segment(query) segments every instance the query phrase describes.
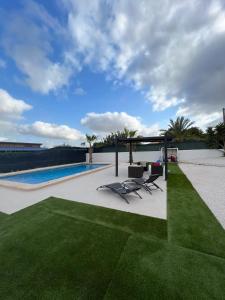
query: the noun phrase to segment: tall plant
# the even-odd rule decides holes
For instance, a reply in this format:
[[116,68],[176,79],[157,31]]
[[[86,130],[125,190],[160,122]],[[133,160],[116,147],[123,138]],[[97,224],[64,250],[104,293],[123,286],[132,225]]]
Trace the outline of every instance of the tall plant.
[[182,141],[187,136],[188,132],[194,123],[195,122],[190,121],[190,119],[186,118],[183,116],[179,117],[177,117],[177,119],[175,121],[171,119],[170,120],[167,130],[161,130],[164,134],[168,134],[175,138],[178,141]]
[[209,126],[206,130],[206,140],[210,148],[214,148],[218,146],[217,143],[216,136],[214,128],[210,126],[210,128]]
[[87,142],[89,145],[89,162],[91,165],[92,161],[93,145],[94,141],[98,138],[97,137],[96,135],[90,135],[86,134],[86,138]]
[[218,143],[219,146],[222,147],[223,147],[224,151],[225,154],[225,124],[221,122],[222,123],[217,124],[215,127],[215,132]]
[[[137,134],[137,130],[130,130],[126,128],[123,128],[125,129],[121,132],[121,136],[125,138],[132,138],[136,136]],[[128,144],[129,158],[129,163],[132,164],[133,162],[133,153],[132,155],[133,148],[133,144],[131,143],[132,144]]]
[[[133,143],[132,143],[130,144],[129,145],[129,163],[132,164],[133,162],[133,149],[134,151],[133,147]],[[136,137],[137,133],[137,130],[128,130],[128,137],[131,138]],[[131,150],[130,148],[131,146]]]

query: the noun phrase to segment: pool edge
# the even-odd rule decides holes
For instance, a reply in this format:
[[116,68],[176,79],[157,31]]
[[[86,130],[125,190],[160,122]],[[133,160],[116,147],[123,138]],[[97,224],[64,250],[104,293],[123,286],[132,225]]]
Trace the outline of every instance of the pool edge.
[[[54,185],[77,178],[83,176],[87,175],[106,169],[112,167],[112,164],[109,164],[105,165],[104,163],[104,166],[92,170],[86,171],[79,173],[63,177],[42,183],[38,184],[32,184],[34,185],[29,184],[14,182],[5,180],[4,182],[0,180],[0,187],[8,188],[13,189],[24,191],[32,191],[37,190]],[[20,171],[15,173],[10,175],[13,175],[25,173],[24,171]],[[60,166],[55,166],[52,168],[56,168]],[[77,163],[76,165],[82,164],[83,163]],[[38,169],[33,170],[38,172]],[[30,172],[27,169],[26,172]],[[76,164],[69,164],[71,165],[75,165]],[[60,167],[62,166],[61,164]]]

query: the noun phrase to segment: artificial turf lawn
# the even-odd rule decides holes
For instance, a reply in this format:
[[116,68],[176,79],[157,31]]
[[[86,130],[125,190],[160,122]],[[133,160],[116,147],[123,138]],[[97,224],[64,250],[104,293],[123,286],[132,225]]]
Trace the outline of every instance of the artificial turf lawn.
[[187,179],[177,166],[171,164],[168,185],[168,221],[123,212],[96,206],[54,198],[50,198],[11,215],[0,214],[0,299],[81,299],[102,299],[106,300],[135,299],[225,299],[225,273],[224,244],[225,233],[212,214],[204,204]]
[[1,212],[0,213],[0,226],[2,222],[3,223],[6,219],[8,215]]
[[211,254],[223,257],[225,258],[225,234],[224,230],[215,217],[203,201],[190,182],[177,165],[171,165],[169,166],[170,172],[167,188],[168,198],[167,202],[168,204],[168,241],[174,244]]
[[165,241],[153,239],[141,239],[134,236],[130,237],[115,271],[112,280],[105,296],[103,300],[127,300],[140,299],[144,300],[155,299],[183,299],[187,300],[194,299],[225,299],[225,260],[217,257],[208,255],[195,251],[172,245],[172,244]]
[[0,298],[7,299],[102,299],[111,280],[114,270],[126,244],[128,237],[132,235],[150,237],[152,228],[152,236],[167,239],[166,221],[113,210],[64,200],[51,198],[13,214],[7,218],[0,228]]
[[62,216],[57,215],[48,211],[40,210],[36,212],[33,210],[26,225],[20,226],[16,221],[16,226],[8,223],[5,228],[1,230],[0,261],[0,294],[2,299],[102,299],[110,281],[116,264],[126,243],[128,236],[127,232],[118,231],[94,224]]
[[42,203],[46,206],[44,207],[49,209],[53,212],[61,215],[62,214],[69,217],[74,217],[81,220],[101,225],[112,228],[118,230],[124,231],[130,234],[135,234],[140,235],[143,237],[154,236],[163,239],[167,239],[167,224],[166,220],[144,216],[112,209],[105,208],[98,206],[90,205],[77,202],[75,206],[69,201],[63,201],[60,199],[54,198]]

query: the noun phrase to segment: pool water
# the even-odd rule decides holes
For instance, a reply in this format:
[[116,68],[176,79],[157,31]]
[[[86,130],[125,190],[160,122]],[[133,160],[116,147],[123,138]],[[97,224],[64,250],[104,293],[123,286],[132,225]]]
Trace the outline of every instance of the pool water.
[[95,169],[105,166],[107,165],[105,164],[78,164],[80,165],[67,166],[48,169],[37,171],[27,172],[22,174],[10,175],[0,177],[0,180],[4,180],[22,183],[31,184],[37,184],[46,182],[64,177],[69,176],[76,174],[81,173]]

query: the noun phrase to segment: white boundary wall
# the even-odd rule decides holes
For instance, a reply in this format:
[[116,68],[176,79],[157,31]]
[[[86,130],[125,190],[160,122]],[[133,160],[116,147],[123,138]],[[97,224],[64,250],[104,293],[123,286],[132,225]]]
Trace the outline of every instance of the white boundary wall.
[[[222,157],[222,152],[218,150],[212,149],[201,149],[199,150],[178,150],[178,160],[181,161],[195,161],[199,159],[204,160],[202,159]],[[161,157],[161,152],[159,151],[139,151],[137,152],[133,152],[133,160],[136,161],[156,161],[160,159]],[[114,152],[111,152],[107,153],[93,153],[93,163],[99,162],[104,163],[110,163],[114,164],[115,162],[115,154]],[[129,152],[119,152],[119,157],[118,155],[119,162],[125,163],[128,162],[129,158]],[[88,154],[86,154],[86,160],[88,163]]]
[[203,160],[205,159],[222,157],[223,155],[221,151],[216,149],[200,149],[198,150],[179,150],[178,153],[178,160],[181,161],[187,162],[190,161]]

